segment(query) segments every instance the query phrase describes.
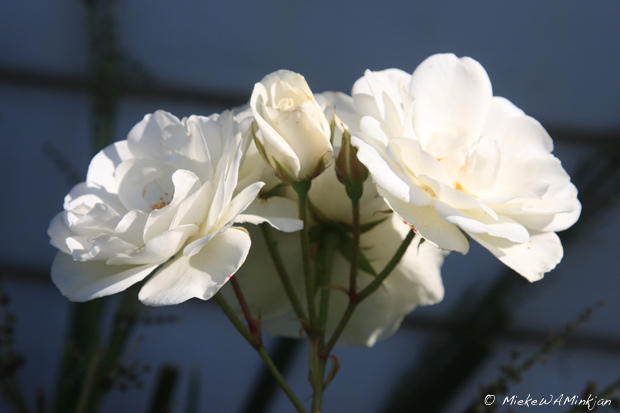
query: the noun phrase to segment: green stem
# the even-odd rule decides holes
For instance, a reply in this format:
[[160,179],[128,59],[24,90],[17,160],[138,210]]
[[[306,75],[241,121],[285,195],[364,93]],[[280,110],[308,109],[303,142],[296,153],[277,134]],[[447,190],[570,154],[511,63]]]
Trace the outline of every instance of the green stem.
[[352,246],[350,264],[349,289],[349,294],[354,297],[357,293],[357,288],[356,283],[357,275],[360,240],[360,220],[359,199],[355,199],[351,198],[352,206],[352,213],[353,217],[352,226]]
[[90,360],[89,365],[86,371],[86,375],[84,380],[84,384],[80,393],[76,409],[76,413],[82,413],[87,411],[87,406],[93,390],[97,376],[98,376],[97,371],[99,367],[101,359],[102,354],[102,350],[98,348],[94,353]]
[[322,383],[320,389],[316,389],[313,394],[312,407],[312,413],[319,413],[321,412],[322,400],[322,393],[323,395]]
[[346,325],[350,319],[359,301],[350,299],[344,313],[327,344],[323,348],[321,353],[323,357],[327,357],[331,352],[337,341],[340,337]]
[[[274,398],[276,397],[279,386],[276,380],[266,366],[263,366],[260,373],[254,383],[251,393],[246,396],[242,408],[238,411],[241,413],[266,413]],[[301,344],[300,340],[289,338],[278,338],[270,351],[274,364],[279,367],[281,374],[285,376],[287,372],[296,358]]]
[[313,388],[312,412],[321,412],[322,398],[325,387],[325,371],[326,359],[320,356],[320,349],[324,344],[329,305],[330,293],[330,288],[325,287],[331,283],[332,270],[334,254],[338,247],[339,239],[338,235],[329,230],[321,237],[316,255],[315,276],[315,281],[320,292],[320,298],[318,322],[317,328],[315,329],[317,336],[311,341],[310,352],[311,383]]
[[260,356],[274,377],[278,382],[288,397],[291,402],[299,413],[307,413],[307,412],[300,400],[296,396],[288,385],[284,377],[280,373],[277,367],[273,362],[271,358],[267,352],[264,345],[257,350]]
[[262,344],[258,344],[255,338],[242,323],[220,292],[215,295],[215,300],[236,329],[248,342],[251,346],[255,348],[269,370],[281,387],[291,402],[299,413],[308,413],[305,409],[275,365],[266,350]]
[[308,232],[307,207],[307,197],[310,187],[310,182],[299,182],[292,185],[298,195],[298,214],[299,218],[304,224],[303,228],[300,232],[300,240],[302,252],[303,269],[304,273],[306,294],[310,326],[310,330],[309,334],[310,338],[314,338],[316,323],[316,316],[314,296],[314,285],[311,272],[309,239]]
[[321,359],[321,367],[319,371],[320,375],[320,379],[319,385],[320,387],[313,392],[312,413],[320,413],[322,409],[322,398],[324,389],[323,384],[325,361]]
[[329,303],[331,288],[326,288],[331,282],[331,278],[334,254],[337,248],[338,242],[338,236],[330,232],[326,234],[323,240],[323,244],[321,247],[322,266],[321,267],[323,274],[321,286],[319,314],[319,325],[323,335],[324,334],[326,326],[329,307]]
[[324,388],[323,384],[324,384],[325,359],[320,356],[320,351],[318,339],[316,339],[310,343],[310,380],[313,388],[313,392],[311,412],[314,413],[321,413],[322,397]]
[[[324,288],[321,292],[319,315],[320,336],[318,340],[312,343],[310,349],[310,355],[311,373],[311,378],[313,389],[312,413],[321,413],[322,398],[325,386],[325,369],[327,357],[321,353],[321,349],[324,345],[326,325],[329,301],[329,289]],[[360,220],[359,197],[351,197],[353,221],[352,224],[352,245],[350,261],[349,284],[349,293],[350,301],[355,301],[357,290],[356,284],[360,243]],[[334,245],[330,245],[336,242],[328,233],[324,241],[325,245],[321,245],[321,250],[319,256],[324,259],[321,266],[317,266],[324,272],[323,283],[328,285],[331,273]]]
[[304,223],[303,228],[300,232],[300,238],[307,304],[309,319],[309,328],[306,330],[310,339],[310,352],[309,356],[310,380],[313,390],[312,413],[320,412],[320,408],[322,396],[323,382],[322,365],[325,363],[319,354],[319,344],[323,341],[323,333],[317,324],[315,304],[315,281],[312,276],[310,258],[310,253],[307,212],[308,204],[308,194],[311,184],[310,180],[303,182],[296,182],[291,184],[298,195],[298,217]]
[[349,303],[344,313],[327,345],[322,350],[321,355],[324,357],[328,356],[339,338],[358,304],[361,302],[376,290],[393,270],[400,261],[415,236],[414,232],[410,231],[390,260],[379,274],[375,277],[373,281],[360,291],[361,292],[350,297]]
[[302,325],[307,329],[307,319],[302,306],[296,294],[280,255],[278,251],[276,243],[273,238],[271,231],[267,223],[261,224],[261,229],[270,255],[282,284],[295,312]]
[[215,296],[216,301],[222,310],[237,330],[246,340],[251,346],[256,347],[254,338],[240,320],[230,306],[219,291]]

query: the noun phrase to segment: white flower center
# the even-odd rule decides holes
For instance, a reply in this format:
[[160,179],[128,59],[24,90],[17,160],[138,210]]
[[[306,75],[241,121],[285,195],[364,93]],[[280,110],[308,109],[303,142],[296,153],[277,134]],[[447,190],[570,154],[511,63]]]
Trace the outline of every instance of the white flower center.
[[293,99],[291,98],[283,98],[278,101],[276,105],[276,109],[283,110],[290,110],[295,107],[295,103]]
[[440,157],[436,158],[441,164],[449,175],[454,179],[456,189],[474,196],[476,193],[487,190],[493,186],[499,172],[501,158],[499,148],[495,140],[488,137],[480,137],[469,145],[463,146],[444,157]]
[[307,95],[304,91],[299,88],[295,88],[287,82],[280,80],[271,85],[271,98],[274,103],[274,108],[283,111],[290,111],[295,110],[304,103],[311,100],[312,96]]

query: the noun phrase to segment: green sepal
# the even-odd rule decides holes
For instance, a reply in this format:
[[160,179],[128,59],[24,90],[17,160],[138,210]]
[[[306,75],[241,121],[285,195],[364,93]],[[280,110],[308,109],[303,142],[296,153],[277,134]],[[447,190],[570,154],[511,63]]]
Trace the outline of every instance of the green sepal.
[[289,172],[277,161],[275,157],[271,157],[273,162],[272,164],[275,171],[277,177],[284,182],[289,183],[293,183],[295,179],[293,175]]
[[335,136],[336,120],[336,114],[334,109],[330,123],[330,143],[332,146],[333,148]]
[[311,181],[309,180],[305,180],[303,181],[291,181],[291,185],[292,187],[298,195],[302,196],[306,196],[310,189],[311,185]]
[[[352,229],[350,224],[339,221],[331,221],[328,217],[324,215],[322,211],[309,200],[308,203],[310,212],[314,221],[318,223],[321,226],[328,228],[336,228],[337,231],[351,232]],[[388,216],[372,221],[365,223],[360,226],[360,233],[363,234],[369,231],[389,218],[389,215],[393,212],[390,210],[386,210],[384,211],[379,211],[375,214],[386,214]]]
[[286,188],[288,184],[284,182],[281,182],[275,186],[267,191],[259,193],[259,198],[263,199],[267,199],[276,196],[285,196],[285,188]]
[[378,225],[382,223],[388,219],[388,217],[384,217],[374,221],[369,222],[360,226],[360,233],[362,234],[369,231]]
[[[353,243],[351,238],[347,235],[345,233],[341,233],[339,248],[339,250],[346,259],[350,262],[351,258],[352,248]],[[358,268],[374,276],[378,275],[370,263],[370,262],[366,257],[361,247],[358,256]]]
[[346,193],[349,199],[356,201],[360,200],[363,194],[364,186],[363,182],[357,181],[349,181],[344,184]]
[[257,137],[256,134],[258,127],[255,121],[254,121],[251,126],[251,134],[254,142],[260,154],[267,163],[269,163],[269,160],[264,147],[263,145]]
[[322,155],[314,168],[307,177],[303,178],[310,181],[325,171],[327,167],[331,162],[333,155],[333,151],[329,150]]

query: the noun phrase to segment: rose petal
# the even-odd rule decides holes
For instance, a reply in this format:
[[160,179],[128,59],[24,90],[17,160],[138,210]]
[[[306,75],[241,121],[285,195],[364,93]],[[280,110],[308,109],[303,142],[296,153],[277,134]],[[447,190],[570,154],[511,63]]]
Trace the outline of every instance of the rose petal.
[[101,261],[81,262],[73,261],[70,255],[59,252],[52,265],[51,274],[52,280],[62,294],[72,301],[82,302],[120,292],[143,279],[160,264],[138,265],[108,265]]
[[409,202],[410,198],[410,186],[400,173],[395,170],[393,166],[388,163],[385,158],[380,155],[376,146],[374,147],[358,137],[352,136],[352,144],[358,148],[357,157],[368,169],[375,183],[385,192],[390,194],[390,196],[398,199],[404,202]]
[[478,210],[462,211],[455,209],[440,201],[435,201],[435,208],[440,215],[448,222],[458,225],[461,229],[469,234],[488,234],[497,237],[504,238],[517,243],[526,242],[529,240],[529,234],[527,230],[524,226],[505,216],[500,216],[494,219]]
[[162,110],[159,110],[153,113],[145,115],[143,119],[131,129],[127,137],[127,143],[130,150],[139,157],[162,160],[166,154],[165,145],[165,141],[176,138],[177,145],[179,142],[178,137],[184,137],[184,142],[189,140],[185,132],[185,127],[177,117],[172,114]]
[[118,187],[114,174],[117,166],[122,162],[134,156],[129,149],[126,139],[112,144],[97,153],[90,162],[88,169],[86,183],[96,184],[101,186],[111,193],[117,193]]
[[251,243],[249,235],[243,230],[236,228],[232,228],[214,237],[198,254],[191,256],[181,256],[168,263],[145,284],[140,291],[139,298],[144,304],[157,306],[177,304],[192,298],[206,300],[212,297],[242,265],[248,253]]
[[189,224],[181,226],[158,235],[148,240],[143,247],[130,253],[124,253],[118,254],[108,259],[106,263],[115,265],[126,264],[143,264],[159,262],[163,262],[176,254],[186,241],[190,237],[198,231],[198,226]]
[[531,282],[539,280],[543,278],[544,274],[554,269],[557,264],[561,261],[563,254],[563,249],[559,237],[553,232],[543,233],[532,234],[529,241],[524,243],[515,243],[505,239],[482,234],[471,234],[471,237],[487,249],[505,264],[524,277]]
[[264,184],[263,182],[257,182],[250,185],[237,194],[226,207],[226,209],[223,214],[219,217],[217,226],[223,226],[235,221],[238,215],[247,209],[255,200]]
[[291,200],[281,197],[274,196],[266,199],[257,199],[241,214],[235,219],[235,223],[250,223],[256,225],[265,222],[280,231],[287,232],[294,232],[303,229],[303,222],[297,218],[297,203]]
[[455,224],[450,223],[440,216],[434,206],[416,206],[403,202],[396,198],[383,194],[386,201],[394,211],[400,215],[405,221],[414,226],[417,232],[426,239],[441,248],[466,254],[469,249],[469,243],[467,239]]
[[172,201],[168,204],[158,209],[153,209],[149,214],[144,229],[144,240],[147,242],[154,237],[166,231],[171,228],[171,224],[180,205],[185,202],[189,195],[197,191],[200,186],[200,180],[193,172],[185,170],[176,170],[172,175],[171,179],[174,189]]
[[[352,94],[355,107],[362,113],[366,113],[372,115],[387,124],[400,123],[395,121],[403,119],[403,113],[399,110],[402,103],[401,97],[407,95],[407,88],[411,79],[411,75],[399,69],[387,69],[380,71],[374,71],[366,70],[363,77],[357,80],[352,89]],[[397,99],[392,102],[392,98]],[[388,109],[386,105],[390,106]]]
[[413,120],[415,131],[423,147],[436,156],[440,156],[460,146],[468,140],[479,138],[492,97],[491,83],[485,70],[479,63],[468,57],[458,58],[452,54],[437,54],[428,58],[417,67],[412,76],[410,90],[413,101]]
[[72,234],[68,227],[66,223],[66,211],[63,211],[54,216],[54,217],[51,221],[47,231],[47,233],[50,238],[50,244],[67,254],[71,254],[71,250],[67,246],[66,241]]
[[268,93],[265,87],[260,83],[256,83],[252,93],[250,103],[258,129],[256,133],[256,139],[265,149],[269,148],[266,155],[271,158],[266,160],[274,167],[271,157],[275,158],[285,169],[292,176],[296,176],[300,173],[301,166],[299,158],[291,146],[269,123],[263,116],[261,108],[268,100]]

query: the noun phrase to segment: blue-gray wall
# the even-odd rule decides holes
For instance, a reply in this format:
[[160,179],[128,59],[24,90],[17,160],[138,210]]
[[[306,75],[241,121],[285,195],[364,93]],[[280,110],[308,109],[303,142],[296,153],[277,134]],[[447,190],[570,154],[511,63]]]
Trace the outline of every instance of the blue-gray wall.
[[[589,132],[575,140],[556,140],[556,151],[570,173],[585,162],[596,164],[601,141],[617,138],[620,127],[620,2],[613,0],[590,2],[575,0],[475,1],[461,2],[349,1],[337,2],[282,0],[239,2],[124,0],[118,2],[118,38],[126,59],[122,73],[134,83],[167,85],[183,89],[249,96],[253,83],[272,70],[285,67],[303,73],[314,91],[333,90],[347,91],[366,68],[398,67],[410,71],[429,54],[448,51],[476,58],[487,68],[496,94],[505,96],[553,130]],[[0,192],[1,266],[22,269],[48,269],[54,253],[45,234],[48,221],[59,210],[70,185],[41,149],[49,143],[83,176],[91,149],[91,112],[89,90],[78,87],[57,88],[0,78],[0,176],[4,177]],[[515,331],[555,330],[603,297],[608,304],[577,332],[585,339],[620,340],[617,318],[620,313],[618,266],[620,212],[617,203],[588,222],[589,228],[580,231],[580,239],[566,248],[564,262],[541,282],[531,285],[514,311]],[[181,321],[171,326],[140,328],[139,335],[146,338],[129,357],[154,362],[169,361],[185,366],[184,379],[192,366],[202,368],[202,402],[210,411],[229,412],[240,405],[260,362],[214,308],[192,303],[153,312],[177,313]],[[87,74],[87,51],[84,9],[78,0],[37,0],[20,2],[4,1],[0,6],[0,69],[13,73],[32,73],[65,78],[84,79]],[[338,352],[343,369],[326,395],[326,411],[376,412],[396,379],[435,331],[406,329],[372,349],[344,349]],[[25,281],[13,276],[4,282],[18,317],[17,346],[25,350],[29,362],[20,374],[31,397],[38,386],[53,387],[57,353],[64,337],[68,305],[47,279]],[[569,347],[554,352],[546,365],[538,365],[514,391],[522,393],[579,393],[590,379],[603,385],[617,377],[620,366],[620,348],[603,351],[586,345]],[[474,248],[468,257],[449,256],[443,271],[447,297],[441,304],[414,312],[430,320],[444,320],[457,313],[463,296],[478,298],[502,268],[494,258],[480,248]],[[206,114],[224,109],[216,105],[177,98],[128,96],[119,102],[116,134],[119,139],[146,113],[162,107],[180,116],[195,113]],[[497,376],[497,367],[508,360],[511,349],[527,354],[538,348],[533,342],[510,337],[497,343],[493,355],[450,403],[449,411],[457,410],[477,396],[479,386]],[[115,394],[105,402],[105,411],[120,411],[146,403],[148,391]],[[309,395],[303,357],[298,358],[291,379],[303,398]],[[280,396],[273,411],[291,411],[286,400]],[[181,407],[185,389],[177,396]]]

